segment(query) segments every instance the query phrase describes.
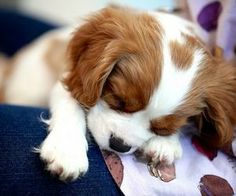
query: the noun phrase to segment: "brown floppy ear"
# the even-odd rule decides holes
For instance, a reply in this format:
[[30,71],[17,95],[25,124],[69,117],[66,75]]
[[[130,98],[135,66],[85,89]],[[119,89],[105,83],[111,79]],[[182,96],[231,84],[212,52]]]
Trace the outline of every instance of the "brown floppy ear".
[[78,100],[80,103],[86,107],[90,107],[94,105],[101,95],[104,84],[107,78],[111,72],[114,66],[119,54],[114,50],[116,49],[113,43],[115,41],[112,32],[116,31],[108,28],[112,28],[110,24],[112,21],[110,17],[113,11],[113,8],[105,8],[98,13],[92,16],[87,20],[85,24],[80,27],[75,31],[73,36],[69,44],[68,48],[68,52],[69,58],[71,65],[69,72],[64,81],[64,83],[74,98]]
[[209,147],[218,148],[222,147],[226,144],[232,140],[233,134],[233,126],[228,116],[224,110],[226,108],[222,108],[220,104],[215,103],[213,107],[213,105],[208,105],[208,109],[205,110],[198,119],[198,126],[200,133],[201,140]]
[[232,140],[234,128],[236,124],[236,68],[232,65],[224,63],[219,63],[217,71],[213,75],[213,77],[210,84],[208,84],[208,89],[206,93],[206,106],[207,106],[201,115],[201,124],[200,128],[201,132],[201,137],[205,142],[207,144],[213,147],[221,147]]

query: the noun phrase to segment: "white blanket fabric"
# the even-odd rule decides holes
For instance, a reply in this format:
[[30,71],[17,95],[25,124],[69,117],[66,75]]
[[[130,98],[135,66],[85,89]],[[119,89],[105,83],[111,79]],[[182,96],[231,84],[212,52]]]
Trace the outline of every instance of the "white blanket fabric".
[[176,162],[176,179],[170,182],[164,182],[157,178],[150,175],[146,164],[137,161],[135,157],[132,155],[121,156],[121,158],[124,168],[123,180],[121,185],[121,189],[125,195],[129,196],[159,195],[170,196],[177,195],[184,195],[188,196],[201,195],[199,187],[200,179],[205,175],[215,175],[223,178],[228,181],[228,182],[233,189],[236,194],[236,160],[220,152],[218,154],[213,161],[209,160],[206,156],[198,152],[195,148],[191,143],[191,135],[188,133],[181,135],[181,142],[183,149],[183,157]]

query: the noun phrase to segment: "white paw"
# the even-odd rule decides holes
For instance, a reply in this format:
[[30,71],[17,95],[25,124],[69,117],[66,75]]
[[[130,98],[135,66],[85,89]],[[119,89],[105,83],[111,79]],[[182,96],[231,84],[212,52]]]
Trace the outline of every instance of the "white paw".
[[89,164],[88,165],[87,151],[88,147],[86,139],[76,138],[70,137],[63,134],[63,135],[56,134],[52,131],[45,140],[42,144],[40,150],[39,148],[40,157],[46,164],[46,168],[50,173],[54,175],[58,175],[61,180],[74,180],[79,177],[83,175],[87,172]]
[[144,144],[141,149],[143,154],[149,161],[154,162],[164,161],[168,163],[168,164],[172,164],[174,161],[182,156],[182,148],[179,140],[178,135],[172,135],[170,136],[157,136],[153,137]]

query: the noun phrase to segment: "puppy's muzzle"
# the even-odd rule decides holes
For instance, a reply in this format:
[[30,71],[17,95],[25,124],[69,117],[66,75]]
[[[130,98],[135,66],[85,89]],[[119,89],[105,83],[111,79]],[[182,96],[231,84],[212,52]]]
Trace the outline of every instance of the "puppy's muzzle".
[[125,153],[130,151],[131,148],[132,147],[124,143],[124,141],[120,138],[116,137],[113,135],[111,135],[109,141],[109,147],[114,150],[121,153]]

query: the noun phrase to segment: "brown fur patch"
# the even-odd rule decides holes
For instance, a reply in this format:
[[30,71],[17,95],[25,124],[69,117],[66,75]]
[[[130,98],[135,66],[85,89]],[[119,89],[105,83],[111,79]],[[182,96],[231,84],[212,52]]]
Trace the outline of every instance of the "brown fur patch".
[[174,133],[182,126],[186,124],[187,119],[185,117],[181,117],[176,114],[171,114],[158,119],[155,119],[150,122],[151,124],[150,128],[152,132],[153,132],[159,135],[169,135]]
[[171,41],[169,45],[170,49],[171,57],[172,62],[180,69],[184,70],[188,69],[191,65],[193,60],[193,51],[192,49],[188,47],[186,43],[182,44],[177,41]]
[[94,105],[101,95],[112,108],[128,112],[133,112],[141,109],[145,107],[154,89],[158,84],[161,71],[162,56],[160,40],[162,31],[156,20],[147,14],[139,13],[130,9],[109,7],[102,10],[89,18],[87,22],[76,31],[69,45],[69,54],[72,65],[68,76],[65,80],[66,85],[76,99],[85,106],[90,107]]
[[53,75],[54,73],[57,79],[61,74],[62,74],[66,67],[66,56],[67,42],[59,39],[54,38],[49,40],[47,52],[46,50],[45,54],[44,59],[47,64],[52,71]]
[[169,43],[170,51],[171,55],[171,59],[172,61],[177,67],[178,68],[182,70],[187,70],[191,65],[193,60],[193,56],[195,51],[197,48],[201,48],[201,44],[202,45],[199,40],[192,36],[186,34],[182,34],[184,41],[184,43],[181,43],[176,40]]
[[4,93],[5,89],[5,83],[7,79],[11,73],[12,71],[12,67],[13,69],[11,61],[5,57],[1,55],[0,56],[0,75],[1,73],[0,80],[0,103],[3,103],[5,101],[5,97]]
[[216,46],[213,50],[213,55],[217,58],[223,58],[224,54],[224,52],[222,48],[218,46]]
[[222,59],[213,57],[200,41],[193,37],[185,35],[191,48],[200,49],[203,53],[203,61],[199,63],[200,69],[196,77],[193,82],[192,87],[190,91],[181,105],[176,110],[173,114],[159,119],[155,119],[151,121],[151,128],[155,133],[163,135],[175,133],[177,129],[184,125],[186,119],[190,118],[195,120],[202,139],[206,144],[212,147],[220,147],[232,140],[233,132],[233,128],[236,124],[236,67],[223,61]]
[[179,107],[175,113],[184,116],[196,116],[200,115],[199,128],[203,140],[209,145],[214,147],[218,147],[222,146],[231,140],[233,135],[233,128],[236,123],[236,68],[233,66],[217,59],[215,59],[208,54],[205,54],[205,62],[202,62],[201,69],[198,75],[193,84],[192,89],[189,93],[185,100],[184,104]]

